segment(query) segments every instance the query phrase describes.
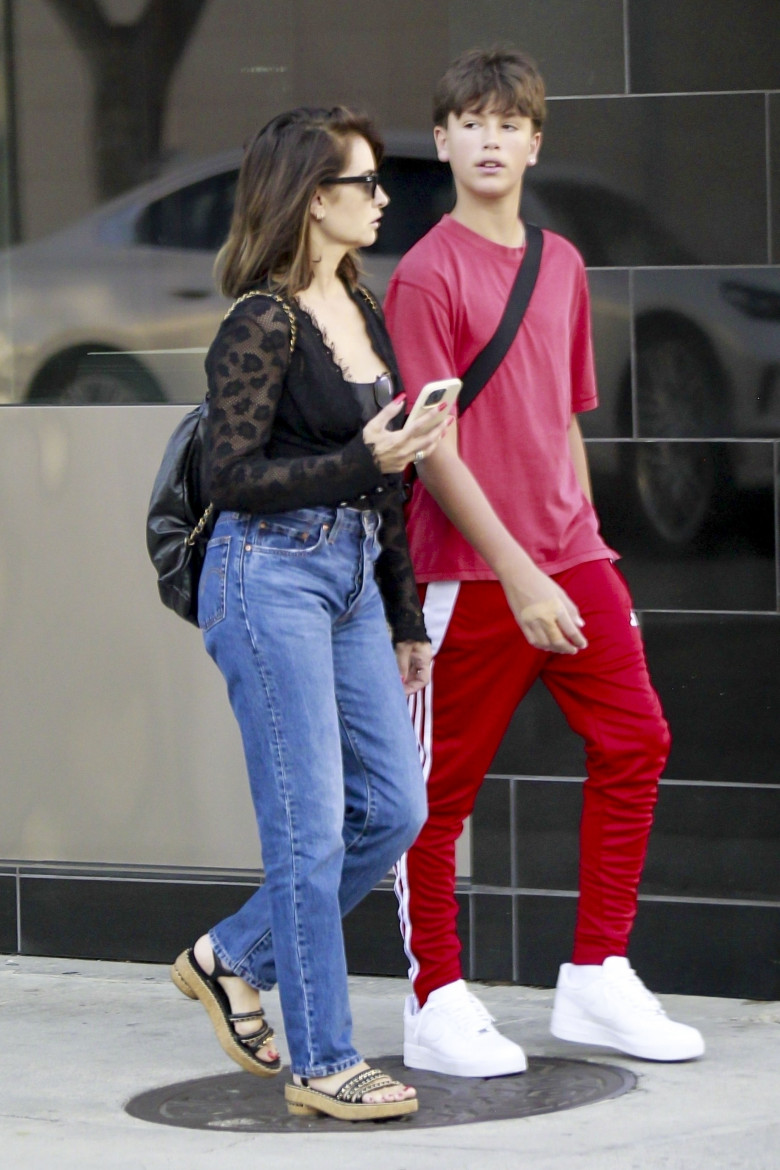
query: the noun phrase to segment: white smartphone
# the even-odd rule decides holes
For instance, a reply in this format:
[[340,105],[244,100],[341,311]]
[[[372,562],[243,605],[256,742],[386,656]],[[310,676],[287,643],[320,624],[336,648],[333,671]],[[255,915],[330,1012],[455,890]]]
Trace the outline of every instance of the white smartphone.
[[456,378],[450,378],[428,383],[423,387],[408,416],[404,425],[407,426],[419,417],[425,411],[438,408],[444,402],[449,410],[456,401],[462,386],[461,380]]

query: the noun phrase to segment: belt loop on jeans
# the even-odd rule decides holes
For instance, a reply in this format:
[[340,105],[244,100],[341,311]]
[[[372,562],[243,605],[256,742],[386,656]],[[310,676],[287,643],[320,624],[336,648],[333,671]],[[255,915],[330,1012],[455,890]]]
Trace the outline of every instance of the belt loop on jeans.
[[252,513],[246,512],[235,512],[231,514],[237,529],[241,542],[245,544],[251,541],[253,534],[252,530],[254,521],[257,519]]
[[376,535],[379,527],[379,518],[376,509],[366,509],[361,512],[361,517],[364,533],[371,536]]
[[327,543],[332,544],[335,540],[343,523],[343,513],[341,507],[337,507],[334,511],[334,515],[327,538]]

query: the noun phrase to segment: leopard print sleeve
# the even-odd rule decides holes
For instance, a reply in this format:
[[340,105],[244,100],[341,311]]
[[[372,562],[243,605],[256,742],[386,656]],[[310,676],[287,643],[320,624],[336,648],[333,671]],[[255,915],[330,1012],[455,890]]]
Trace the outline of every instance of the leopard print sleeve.
[[420,604],[408,546],[400,485],[397,490],[391,492],[382,508],[382,524],[380,535],[382,550],[375,567],[376,577],[383,599],[387,620],[391,629],[393,643],[429,641]]
[[214,508],[266,513],[320,505],[330,506],[374,489],[383,480],[360,433],[331,451],[288,458],[269,458],[268,449],[290,359],[290,322],[281,306],[255,297],[254,307],[232,312],[223,322],[206,359],[209,399],[205,449],[206,479]]

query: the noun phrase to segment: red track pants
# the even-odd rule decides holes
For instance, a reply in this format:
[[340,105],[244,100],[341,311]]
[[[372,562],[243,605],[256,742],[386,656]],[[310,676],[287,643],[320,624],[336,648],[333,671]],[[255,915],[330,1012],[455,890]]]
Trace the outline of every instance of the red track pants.
[[585,741],[587,768],[580,833],[580,889],[573,962],[599,964],[609,955],[624,955],[636,911],[637,892],[661,773],[670,747],[669,731],[648,675],[642,640],[633,615],[629,591],[621,574],[607,559],[581,564],[554,577],[581,610],[588,648],[570,656],[542,652],[530,647],[515,620],[498,582],[442,582],[420,587],[426,620],[435,655],[431,683],[411,704],[423,755],[428,787],[429,817],[416,843],[396,866],[399,913],[415,993],[421,1006],[432,991],[461,977],[460,946],[456,933],[455,844],[514,711],[538,676],[543,680],[571,726]]

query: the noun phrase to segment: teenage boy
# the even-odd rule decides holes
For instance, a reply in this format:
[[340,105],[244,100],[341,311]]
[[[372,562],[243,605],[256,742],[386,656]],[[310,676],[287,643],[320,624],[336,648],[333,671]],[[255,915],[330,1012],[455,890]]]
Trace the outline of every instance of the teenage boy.
[[[435,655],[432,679],[414,711],[428,775],[429,820],[397,869],[397,893],[414,994],[405,1003],[405,1064],[454,1075],[482,1077],[520,1072],[527,1066],[523,1050],[496,1031],[486,1010],[463,983],[456,929],[455,844],[515,708],[537,678],[541,678],[586,746],[587,769],[580,836],[580,894],[572,960],[560,968],[551,1025],[554,1036],[656,1060],[685,1060],[703,1054],[704,1042],[696,1029],[671,1021],[625,958],[660,774],[668,757],[669,733],[649,677],[629,592],[601,535],[591,498],[586,453],[575,413],[597,406],[586,277],[581,256],[566,239],[544,230],[540,271],[522,326],[498,370],[430,458],[420,461],[409,514],[410,545]],[[518,215],[524,172],[538,160],[545,109],[543,82],[534,64],[519,51],[472,51],[454,60],[439,84],[433,103],[438,159],[450,163],[456,191],[455,207],[400,261],[384,306],[410,403],[427,381],[462,374],[494,334],[525,251],[525,227]]]

